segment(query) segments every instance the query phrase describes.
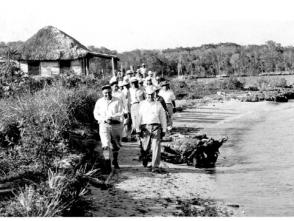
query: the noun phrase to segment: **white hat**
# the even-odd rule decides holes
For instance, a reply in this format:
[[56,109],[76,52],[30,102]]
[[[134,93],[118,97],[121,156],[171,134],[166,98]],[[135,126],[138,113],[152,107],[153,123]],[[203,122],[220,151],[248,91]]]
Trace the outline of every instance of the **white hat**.
[[131,84],[132,83],[137,81],[138,83],[138,79],[135,77],[131,77],[130,80]]
[[123,80],[122,85],[123,86],[128,85],[129,84],[128,80],[124,79],[126,80]]
[[133,73],[132,70],[128,70],[127,69],[126,74],[132,74]]
[[116,77],[112,77],[109,82],[110,86],[111,85],[116,82],[117,84],[118,81]]
[[153,86],[148,86],[147,88],[146,86],[145,93],[148,94],[153,94],[155,91]]
[[148,75],[153,75],[153,72],[152,71],[148,71]]

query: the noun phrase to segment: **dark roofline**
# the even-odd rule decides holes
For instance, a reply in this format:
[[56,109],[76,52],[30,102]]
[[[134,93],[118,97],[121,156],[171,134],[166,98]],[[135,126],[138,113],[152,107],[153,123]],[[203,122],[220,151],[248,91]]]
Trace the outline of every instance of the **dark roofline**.
[[114,55],[105,54],[101,53],[91,52],[89,51],[86,56],[73,59],[67,59],[51,60],[45,60],[47,59],[41,60],[35,60],[23,59],[21,58],[17,60],[20,61],[27,61],[25,62],[32,61],[52,61],[50,62],[54,61],[59,62],[57,61],[66,60],[77,60],[87,57],[91,58],[92,57],[98,57],[107,59],[111,59],[113,58],[117,61],[121,60],[116,56]]
[[92,52],[91,51],[87,54],[94,57],[100,57],[110,59],[114,58],[115,60],[119,61],[120,60],[117,56],[113,55],[106,54],[94,52]]

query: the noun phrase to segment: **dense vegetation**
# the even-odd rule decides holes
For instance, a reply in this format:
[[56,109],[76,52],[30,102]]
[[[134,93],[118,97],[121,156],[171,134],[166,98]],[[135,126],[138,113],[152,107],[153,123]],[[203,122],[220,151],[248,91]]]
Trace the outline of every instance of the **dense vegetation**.
[[77,213],[75,205],[81,205],[81,201],[87,192],[88,178],[94,175],[97,177],[97,170],[101,165],[99,153],[94,150],[97,144],[98,137],[98,127],[92,113],[96,101],[99,95],[97,90],[104,81],[93,76],[81,77],[74,75],[69,72],[54,79],[35,79],[21,72],[14,63],[1,65],[0,102],[0,216],[43,216],[82,215]]
[[[119,56],[121,60],[119,68],[128,69],[131,65],[135,68],[143,63],[145,63],[149,69],[156,71],[165,75],[193,75],[199,77],[208,77],[225,74],[226,75],[257,75],[261,73],[282,72],[285,74],[294,72],[294,46],[288,46],[285,47],[280,44],[273,41],[268,41],[262,45],[249,45],[243,46],[233,43],[208,44],[197,47],[178,48],[161,50],[136,50],[120,53],[114,50],[110,50],[104,47],[98,48],[89,45],[89,49],[96,52],[114,54]],[[18,50],[22,42],[10,42],[6,44],[2,41],[0,44],[0,56],[3,56],[5,50],[3,46],[6,45],[13,49]],[[97,73],[99,68],[93,61],[89,68],[92,73]],[[110,70],[110,63],[99,63],[106,70]]]
[[206,77],[220,75],[224,74],[229,75],[257,75],[264,72],[287,72],[294,71],[294,46],[283,47],[279,44],[269,40],[265,45],[253,45],[243,46],[232,43],[209,44],[198,47],[168,49],[160,51],[158,50],[136,50],[120,54],[121,61],[124,67],[128,67],[130,65],[139,65],[144,62],[150,68],[156,70],[160,73],[172,75],[194,75],[198,77]]

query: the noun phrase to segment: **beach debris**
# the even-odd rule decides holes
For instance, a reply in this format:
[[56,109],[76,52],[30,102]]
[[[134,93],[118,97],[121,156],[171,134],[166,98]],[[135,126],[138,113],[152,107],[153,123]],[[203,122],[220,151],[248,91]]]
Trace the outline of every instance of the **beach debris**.
[[204,134],[200,134],[192,136],[186,136],[178,134],[179,135],[173,135],[173,141],[169,144],[163,144],[163,151],[161,156],[164,161],[172,163],[177,164],[187,163],[187,165],[192,165],[195,167],[205,168],[214,167],[218,157],[219,153],[219,149],[223,143],[228,140],[227,136],[220,139],[209,138]]

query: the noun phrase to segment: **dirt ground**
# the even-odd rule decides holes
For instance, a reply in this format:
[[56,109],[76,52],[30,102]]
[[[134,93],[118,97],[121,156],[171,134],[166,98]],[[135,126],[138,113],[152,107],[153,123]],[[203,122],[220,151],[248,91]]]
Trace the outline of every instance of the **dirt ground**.
[[[213,174],[213,170],[205,169],[198,169],[185,165],[178,165],[162,162],[161,166],[167,172],[160,174],[153,174],[138,161],[139,150],[135,142],[131,143],[123,143],[123,148],[120,150],[119,161],[121,169],[117,171],[111,180],[113,187],[106,190],[102,190],[92,187],[90,198],[94,201],[93,211],[88,215],[102,217],[109,216],[113,217],[130,216],[230,216],[241,216],[243,212],[239,205],[234,205],[234,202],[224,202],[214,199],[214,192],[216,188]],[[190,133],[205,132],[210,137],[218,137],[228,135],[230,141],[229,145],[233,145],[235,136],[237,140],[238,130],[232,129],[237,127],[236,123],[233,128],[234,120],[240,118],[244,115],[252,114],[255,108],[260,108],[263,103],[242,103],[238,101],[227,101],[225,102],[211,103],[197,106],[179,113],[175,114],[174,119],[175,132],[185,134]]]

